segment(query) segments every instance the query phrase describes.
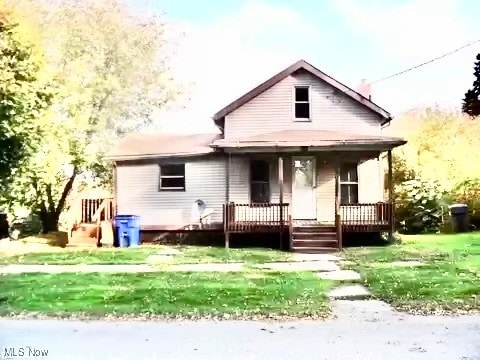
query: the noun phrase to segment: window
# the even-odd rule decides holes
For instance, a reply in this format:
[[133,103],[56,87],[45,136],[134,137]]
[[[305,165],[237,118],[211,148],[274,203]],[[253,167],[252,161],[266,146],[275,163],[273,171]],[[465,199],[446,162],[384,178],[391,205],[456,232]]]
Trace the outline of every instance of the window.
[[358,181],[357,164],[353,163],[348,164],[343,164],[340,170],[340,189],[341,195],[340,204],[358,204]]
[[305,121],[310,120],[310,97],[309,90],[310,90],[308,86],[299,86],[295,88],[295,105],[294,103],[295,119],[297,120],[301,120]]
[[160,165],[160,191],[185,191],[185,164],[172,164],[168,165]]
[[250,164],[250,191],[251,203],[264,203],[270,201],[269,165],[266,161],[256,160],[252,160]]

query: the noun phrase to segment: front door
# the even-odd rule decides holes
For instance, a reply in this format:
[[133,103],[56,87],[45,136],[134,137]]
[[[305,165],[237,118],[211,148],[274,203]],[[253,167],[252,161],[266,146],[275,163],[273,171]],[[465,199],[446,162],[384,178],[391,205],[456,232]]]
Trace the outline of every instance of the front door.
[[293,160],[292,183],[292,201],[293,219],[316,219],[316,169],[315,157],[294,157]]

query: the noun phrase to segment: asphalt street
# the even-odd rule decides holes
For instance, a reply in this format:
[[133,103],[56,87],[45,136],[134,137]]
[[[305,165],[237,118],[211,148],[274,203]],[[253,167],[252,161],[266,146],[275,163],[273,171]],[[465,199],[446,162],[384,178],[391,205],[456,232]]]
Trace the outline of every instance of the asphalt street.
[[[480,316],[412,316],[394,312],[371,302],[355,302],[355,308],[348,302],[337,302],[334,309],[341,315],[336,319],[321,321],[270,322],[246,321],[184,321],[174,322],[23,320],[0,319],[0,358],[65,360],[88,359],[206,359],[211,360],[220,359],[380,359],[447,359],[480,360]],[[18,355],[23,349],[23,356]]]

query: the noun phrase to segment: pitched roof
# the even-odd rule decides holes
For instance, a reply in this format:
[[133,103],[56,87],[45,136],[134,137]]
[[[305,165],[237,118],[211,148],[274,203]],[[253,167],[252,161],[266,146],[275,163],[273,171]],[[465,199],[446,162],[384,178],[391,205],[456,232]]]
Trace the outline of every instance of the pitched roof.
[[220,126],[223,118],[227,115],[270,88],[285,78],[302,69],[307,71],[345,94],[380,115],[382,119],[382,124],[388,122],[391,118],[391,114],[370,100],[316,68],[304,60],[300,60],[272,77],[255,88],[234,101],[216,113],[213,118],[216,124]]
[[381,136],[357,134],[318,130],[285,130],[235,139],[220,139],[213,142],[212,146],[223,148],[244,148],[249,147],[253,148],[272,147],[301,147],[305,146],[316,147],[324,147],[328,148],[337,147],[360,146],[380,146],[388,148],[392,148],[406,143],[406,141],[400,138]]
[[214,141],[220,138],[220,134],[197,134],[191,135],[140,133],[136,133],[127,135],[123,138],[118,143],[106,157],[113,160],[128,160],[175,156],[191,156],[211,153],[215,151],[210,145]]

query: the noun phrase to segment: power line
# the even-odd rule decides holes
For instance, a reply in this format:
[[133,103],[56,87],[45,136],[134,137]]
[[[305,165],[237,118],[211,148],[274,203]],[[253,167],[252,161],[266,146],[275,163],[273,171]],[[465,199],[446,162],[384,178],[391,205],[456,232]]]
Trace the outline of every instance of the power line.
[[418,68],[431,63],[438,60],[446,57],[466,48],[480,42],[480,39],[478,39],[474,41],[464,45],[463,46],[456,49],[443,54],[435,58],[429,60],[410,68],[404,70],[394,74],[388,76],[374,81],[370,83],[370,85],[389,79],[400,75]]

